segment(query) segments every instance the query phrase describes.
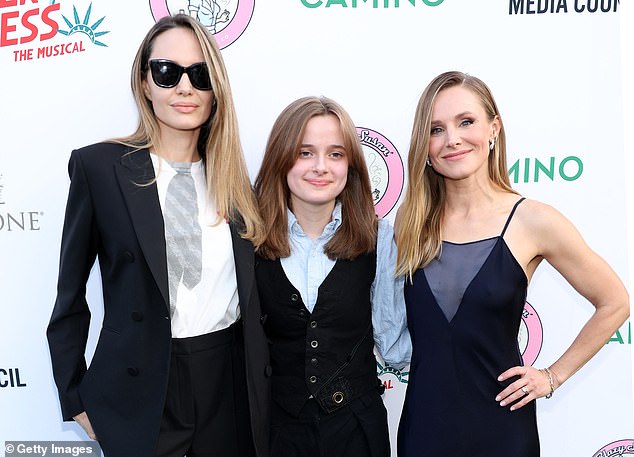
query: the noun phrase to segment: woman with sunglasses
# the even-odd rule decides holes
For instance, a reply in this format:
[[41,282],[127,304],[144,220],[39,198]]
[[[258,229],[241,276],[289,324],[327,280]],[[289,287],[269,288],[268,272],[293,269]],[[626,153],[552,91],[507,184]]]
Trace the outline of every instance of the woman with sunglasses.
[[271,131],[255,187],[267,237],[258,250],[256,273],[266,334],[270,342],[272,376],[271,457],[389,457],[390,451],[386,411],[381,398],[382,386],[377,377],[374,346],[390,365],[401,365],[409,360],[411,346],[406,326],[402,280],[395,279],[396,248],[388,221],[378,221],[373,207],[369,177],[361,146],[351,119],[341,106],[326,97],[306,97],[293,102],[280,114]]
[[[98,439],[106,456],[267,456],[268,350],[260,320],[258,295],[255,289],[253,245],[261,234],[261,223],[242,154],[232,96],[223,60],[213,37],[196,20],[185,15],[162,18],[145,36],[132,67],[132,91],[140,114],[137,130],[129,137],[74,150],[68,167],[71,180],[62,240],[57,298],[47,333],[64,420],[76,420],[92,439]],[[88,370],[84,354],[91,316],[85,295],[86,282],[96,257],[99,261],[104,302],[104,318],[97,346]]]

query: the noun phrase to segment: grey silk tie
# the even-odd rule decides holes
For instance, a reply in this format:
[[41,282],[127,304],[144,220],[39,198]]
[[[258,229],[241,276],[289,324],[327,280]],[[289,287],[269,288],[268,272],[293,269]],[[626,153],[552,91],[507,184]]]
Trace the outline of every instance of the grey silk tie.
[[177,173],[169,183],[167,190],[164,215],[170,296],[170,310],[173,317],[176,302],[177,291],[181,281],[190,290],[200,282],[202,266],[202,233],[198,218],[197,194],[191,172],[192,163],[168,162]]

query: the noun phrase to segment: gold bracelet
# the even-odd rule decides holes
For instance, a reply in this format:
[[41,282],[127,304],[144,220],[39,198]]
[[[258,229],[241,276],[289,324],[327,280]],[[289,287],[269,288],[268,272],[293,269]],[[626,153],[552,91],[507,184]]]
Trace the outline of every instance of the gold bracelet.
[[544,373],[547,377],[550,385],[551,390],[549,394],[545,396],[546,400],[551,398],[553,394],[555,389],[553,375],[550,369],[548,368],[544,368],[539,370],[540,371]]

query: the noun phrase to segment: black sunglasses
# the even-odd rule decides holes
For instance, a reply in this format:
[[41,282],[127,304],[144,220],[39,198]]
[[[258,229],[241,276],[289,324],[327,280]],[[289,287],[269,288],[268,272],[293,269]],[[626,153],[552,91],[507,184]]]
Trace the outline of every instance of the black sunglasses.
[[183,73],[187,73],[189,79],[191,83],[196,89],[205,91],[213,89],[206,63],[202,62],[194,63],[188,67],[184,67],[170,60],[162,59],[152,59],[149,63],[153,80],[157,86],[164,88],[171,88],[176,86],[180,81]]

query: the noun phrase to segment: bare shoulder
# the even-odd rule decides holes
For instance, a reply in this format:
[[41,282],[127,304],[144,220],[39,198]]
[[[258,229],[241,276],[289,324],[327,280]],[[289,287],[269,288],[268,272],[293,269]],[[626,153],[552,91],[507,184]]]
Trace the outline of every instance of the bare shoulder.
[[553,226],[563,224],[563,225],[572,224],[559,210],[548,204],[540,201],[526,198],[517,208],[515,217],[521,222],[521,225],[531,230],[535,230],[539,232],[543,230],[553,230]]
[[516,213],[517,221],[523,236],[532,239],[538,247],[539,254],[547,257],[552,251],[562,247],[570,245],[570,243],[584,243],[580,234],[571,221],[561,212],[552,206],[546,203],[531,199],[527,199],[518,206]]

